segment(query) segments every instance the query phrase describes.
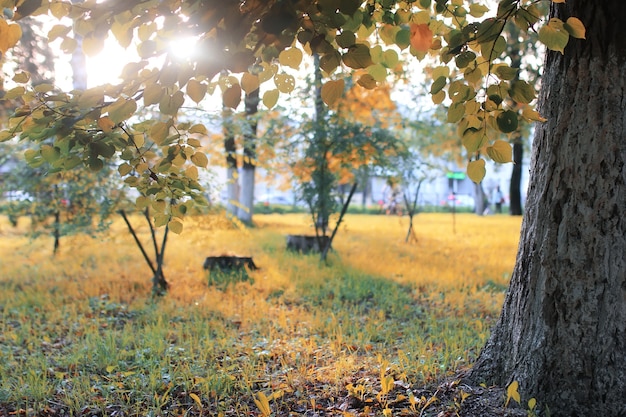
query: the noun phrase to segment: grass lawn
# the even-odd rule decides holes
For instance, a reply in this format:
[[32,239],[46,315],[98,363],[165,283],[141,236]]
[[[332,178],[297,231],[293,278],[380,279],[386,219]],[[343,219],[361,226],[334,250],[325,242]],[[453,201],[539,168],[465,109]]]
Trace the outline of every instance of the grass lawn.
[[[471,214],[457,214],[454,226],[450,214],[419,214],[415,219],[417,242],[404,243],[408,218],[348,214],[337,236],[327,266],[321,265],[317,256],[294,254],[285,250],[286,234],[311,234],[310,220],[305,214],[255,215],[256,227],[241,229],[214,215],[187,219],[182,236],[170,234],[165,256],[165,276],[172,288],[162,300],[151,299],[151,273],[121,220],[114,223],[107,234],[94,238],[79,236],[62,239],[60,253],[52,258],[52,238],[28,239],[26,219],[14,229],[5,218],[0,218],[0,415],[85,416],[313,416],[428,415],[438,397],[425,387],[433,387],[472,364],[498,315],[514,263],[521,219],[504,216],[479,217]],[[202,265],[205,257],[225,253],[252,256],[260,269],[249,274],[253,281],[234,283],[225,289],[210,287]],[[148,250],[149,231],[139,216],[132,219]],[[444,405],[454,411],[457,398]]]

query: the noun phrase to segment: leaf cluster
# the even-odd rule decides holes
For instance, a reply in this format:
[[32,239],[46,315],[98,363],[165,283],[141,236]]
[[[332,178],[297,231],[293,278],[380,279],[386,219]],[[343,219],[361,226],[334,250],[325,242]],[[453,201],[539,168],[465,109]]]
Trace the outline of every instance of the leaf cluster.
[[[543,121],[533,107],[535,86],[517,77],[517,70],[506,64],[504,26],[512,20],[522,31],[536,30],[547,48],[562,52],[570,38],[585,38],[584,26],[575,16],[563,21],[553,18],[544,23],[535,3],[525,0],[501,0],[491,17],[483,17],[490,9],[483,4],[464,0],[398,0],[339,1],[321,0],[221,2],[195,0],[182,2],[134,0],[125,2],[14,1],[4,0],[6,19],[0,19],[0,30],[6,32],[0,51],[12,47],[20,36],[16,22],[26,16],[51,15],[60,22],[47,33],[50,41],[61,39],[61,49],[68,54],[80,46],[88,56],[101,52],[106,38],[112,35],[122,47],[135,47],[140,59],[125,66],[120,85],[93,88],[85,91],[59,92],[50,85],[26,86],[28,75],[20,72],[13,79],[18,85],[7,93],[7,98],[22,102],[0,136],[1,141],[15,136],[37,143],[54,136],[54,142],[28,154],[29,161],[35,165],[46,162],[55,170],[68,170],[82,164],[93,170],[101,170],[105,160],[121,159],[120,172],[128,185],[136,187],[155,209],[167,207],[159,224],[184,214],[185,209],[178,202],[185,198],[201,201],[197,170],[208,163],[200,148],[199,136],[206,134],[205,126],[180,123],[177,116],[187,101],[201,103],[207,94],[219,89],[225,106],[236,108],[243,94],[268,85],[261,98],[265,106],[274,107],[281,94],[290,94],[295,87],[296,77],[289,72],[304,68],[303,53],[317,55],[326,80],[320,90],[323,101],[332,107],[344,93],[345,82],[337,70],[355,71],[357,85],[368,90],[378,87],[398,66],[402,57],[423,60],[430,55],[436,62],[429,71],[433,103],[448,105],[447,120],[456,124],[470,162],[469,173],[474,182],[482,179],[480,155],[488,155],[498,162],[509,162],[511,154],[497,138],[516,129],[520,120]],[[192,39],[201,53],[186,59],[176,59],[169,45],[182,39]],[[152,108],[161,115],[155,120],[137,121],[137,113]]]

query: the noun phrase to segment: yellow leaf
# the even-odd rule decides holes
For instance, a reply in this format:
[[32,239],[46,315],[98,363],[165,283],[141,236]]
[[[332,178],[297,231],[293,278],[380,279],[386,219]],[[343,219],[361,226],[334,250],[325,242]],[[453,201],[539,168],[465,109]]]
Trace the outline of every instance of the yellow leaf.
[[116,125],[108,116],[105,116],[98,119],[97,124],[104,133],[110,133]]
[[280,92],[288,94],[288,93],[292,92],[295,87],[295,78],[288,74],[279,74],[275,75],[274,80],[275,84]]
[[176,234],[181,234],[183,230],[183,224],[181,220],[173,218],[175,219],[170,220],[168,223],[169,230]]
[[194,393],[190,393],[189,395],[194,401],[198,406],[201,410],[202,408],[202,403],[199,397],[199,396]]
[[171,95],[165,95],[161,100],[159,104],[159,108],[162,113],[170,115],[175,115],[183,104],[184,102],[184,95],[181,91],[177,91]]
[[143,97],[144,105],[147,106],[159,103],[165,91],[163,87],[158,84],[151,84],[146,86],[144,90]]
[[203,99],[206,94],[207,90],[207,85],[198,81],[194,79],[188,81],[186,89],[188,95],[194,102],[199,103]]
[[478,160],[469,162],[467,168],[467,172],[468,176],[472,181],[476,183],[480,183],[483,179],[486,174],[485,162],[482,158]]
[[72,28],[64,25],[55,25],[49,30],[48,35],[48,39],[50,42],[60,37],[64,37],[68,34],[71,29]]
[[60,47],[63,52],[67,54],[72,54],[78,45],[78,44],[76,40],[72,38],[67,37],[66,36],[61,43]]
[[413,23],[410,27],[411,32],[410,41],[411,46],[418,52],[427,52],[430,48],[432,44],[433,40],[433,34],[428,25],[429,24],[417,24]]
[[275,106],[279,97],[279,92],[276,88],[272,90],[266,91],[263,95],[263,104],[269,109],[270,109]]
[[104,46],[104,42],[105,38],[101,36],[89,36],[84,38],[82,43],[83,51],[87,56],[94,56],[98,55]]
[[206,155],[202,152],[196,152],[191,156],[191,160],[195,165],[203,168],[207,167],[208,163],[208,159]]
[[565,3],[565,0],[552,0],[553,3]]
[[512,162],[512,149],[511,145],[507,142],[502,140],[496,140],[492,146],[487,147],[487,152],[490,158],[494,161],[498,163],[505,163]]
[[150,130],[150,136],[153,141],[158,145],[160,145],[164,142],[167,137],[169,133],[169,124],[162,122],[157,122]]
[[245,93],[250,93],[258,89],[260,84],[259,81],[259,77],[247,72],[242,75],[241,83],[241,87]]
[[585,39],[585,35],[586,31],[584,24],[578,18],[574,17],[569,17],[564,25],[564,27],[571,36],[575,38],[581,39]]
[[22,31],[19,25],[14,23],[8,24],[5,20],[0,18],[0,51],[3,55],[8,50],[16,45],[22,35]]
[[323,101],[330,107],[335,104],[342,95],[344,91],[345,83],[343,79],[338,80],[334,80],[328,81],[322,86],[321,91],[321,96]]
[[197,167],[192,165],[193,166],[189,166],[185,171],[185,175],[189,178],[193,180],[198,180],[199,175]]
[[518,391],[519,385],[518,381],[513,381],[507,388],[507,397],[505,405],[505,408],[509,403],[511,399],[512,399],[518,403],[518,405],[521,401],[520,395]]
[[569,39],[569,32],[565,29],[564,24],[559,18],[551,18],[547,24],[541,27],[538,33],[540,41],[546,45],[551,50],[560,52],[563,54]]
[[106,107],[109,116],[113,123],[117,124],[131,117],[135,112],[137,108],[136,102],[132,99],[120,99],[111,105]]
[[263,392],[259,392],[254,400],[255,403],[261,412],[261,414],[265,417],[269,417],[271,414],[271,409],[269,404],[269,400],[265,395]]
[[191,126],[189,130],[188,129],[189,134],[196,134],[207,135],[208,133],[208,131],[204,124],[193,124],[195,125]]
[[17,83],[26,83],[28,82],[30,78],[30,74],[27,72],[19,72],[13,77],[13,81]]
[[303,56],[303,54],[301,50],[295,47],[294,47],[283,50],[279,55],[279,61],[281,65],[290,67],[295,69],[299,69]]
[[70,13],[71,9],[71,4],[64,2],[59,1],[57,2],[51,2],[49,6],[49,9],[51,13],[55,18],[60,19],[67,16]]
[[530,398],[528,401],[528,407],[531,411],[535,409],[536,405],[536,399],[534,398]]
[[116,20],[111,24],[111,32],[114,36],[117,41],[118,41],[119,45],[125,48],[129,47],[132,41],[133,36],[133,32],[131,28],[128,24],[124,24],[120,23]]

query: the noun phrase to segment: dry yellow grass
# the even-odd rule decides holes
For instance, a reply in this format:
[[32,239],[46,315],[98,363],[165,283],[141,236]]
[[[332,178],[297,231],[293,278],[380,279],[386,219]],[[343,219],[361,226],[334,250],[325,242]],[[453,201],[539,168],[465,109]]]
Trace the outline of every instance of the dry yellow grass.
[[[114,340],[120,355],[132,348],[162,350],[166,365],[177,359],[168,357],[179,347],[195,357],[194,361],[219,367],[198,379],[186,365],[175,369],[190,390],[215,402],[215,411],[235,406],[233,415],[247,415],[252,393],[282,391],[303,401],[314,399],[329,401],[349,389],[375,390],[378,366],[390,362],[394,377],[406,381],[431,381],[465,366],[474,358],[500,308],[513,265],[519,235],[520,219],[503,216],[480,217],[469,214],[456,215],[454,230],[451,214],[419,214],[415,219],[416,242],[405,244],[408,218],[348,214],[336,238],[328,266],[320,266],[317,256],[304,256],[286,252],[286,234],[313,234],[308,215],[255,215],[256,227],[241,229],[216,216],[187,218],[182,236],[170,234],[165,257],[165,276],[172,288],[154,311],[150,301],[151,273],[122,220],[114,222],[109,232],[97,238],[81,236],[62,238],[60,254],[52,258],[52,239],[44,236],[33,241],[23,236],[28,227],[25,218],[16,229],[0,217],[0,312],[7,315],[32,314],[32,309],[45,315],[46,322],[33,321],[30,336],[0,319],[0,329],[5,328],[5,342],[15,346],[54,342],[70,322],[87,328],[62,336],[74,340],[73,346],[93,346],[96,351]],[[238,283],[224,291],[207,286],[207,273],[201,269],[205,257],[225,253],[252,256],[261,270],[251,273],[254,283]],[[94,322],[93,300],[105,294],[114,311],[138,311],[153,317],[148,327],[117,328],[107,337],[107,323]],[[94,356],[96,379],[112,378],[109,368],[118,359],[105,352]],[[142,217],[130,219],[150,254],[149,230]],[[13,384],[21,384],[20,370],[16,370],[17,380],[0,378],[0,406],[3,393],[11,393]],[[61,346],[59,354],[83,361],[83,353]],[[92,394],[87,385],[75,402],[88,401]],[[247,400],[233,404],[232,390]],[[59,371],[61,381],[78,378]],[[42,352],[38,360],[44,362],[51,352]],[[233,363],[219,365],[225,356]],[[221,335],[207,339],[206,332]],[[138,362],[132,367],[153,366]],[[150,400],[153,408],[163,407]],[[34,339],[20,343],[21,337]],[[119,401],[113,392],[111,401]]]

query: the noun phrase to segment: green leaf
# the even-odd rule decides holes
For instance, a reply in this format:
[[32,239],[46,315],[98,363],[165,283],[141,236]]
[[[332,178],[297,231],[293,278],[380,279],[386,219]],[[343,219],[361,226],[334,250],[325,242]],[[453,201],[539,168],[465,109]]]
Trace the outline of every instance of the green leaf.
[[41,148],[41,154],[44,159],[45,160],[49,163],[55,162],[55,161],[59,159],[60,155],[60,153],[59,148],[48,145],[42,145]]
[[539,32],[539,40],[546,45],[548,49],[561,52],[563,54],[569,39],[569,34],[561,20],[557,18],[552,18],[546,25],[542,26]]
[[491,159],[495,162],[500,163],[504,163],[513,162],[512,155],[512,149],[511,145],[507,142],[502,140],[496,140],[492,146],[487,147],[487,153]]
[[572,37],[580,39],[585,39],[586,31],[584,24],[578,18],[574,17],[569,17],[564,25],[565,30],[569,33]]
[[517,76],[518,70],[517,68],[512,68],[505,64],[496,65],[493,71],[501,80],[512,80]]
[[339,46],[343,48],[348,48],[354,45],[356,41],[356,37],[354,33],[354,32],[348,30],[344,30],[340,35],[336,37],[336,41]]
[[356,44],[348,49],[348,52],[343,55],[342,59],[345,65],[351,68],[355,69],[366,68],[373,63],[371,58],[370,53],[369,47],[363,44]]
[[512,132],[516,130],[518,126],[518,116],[516,112],[508,110],[499,114],[496,119],[497,125],[499,130],[503,133],[508,133]]
[[486,171],[485,162],[482,158],[478,160],[469,162],[467,168],[467,172],[468,176],[472,181],[476,183],[480,183],[486,175]]
[[457,67],[461,69],[466,67],[472,62],[476,59],[476,55],[474,52],[470,51],[465,51],[455,57],[455,62],[457,66]]
[[510,97],[515,101],[519,103],[527,104],[533,101],[536,96],[534,87],[530,84],[524,81],[516,81],[511,84],[509,91]]
[[431,86],[430,92],[433,96],[434,95],[440,92],[445,86],[447,82],[447,77],[443,76],[440,76],[435,80]]
[[449,107],[447,117],[447,121],[450,123],[456,123],[461,120],[465,113],[465,106],[463,102],[456,102],[458,103],[454,103]]

